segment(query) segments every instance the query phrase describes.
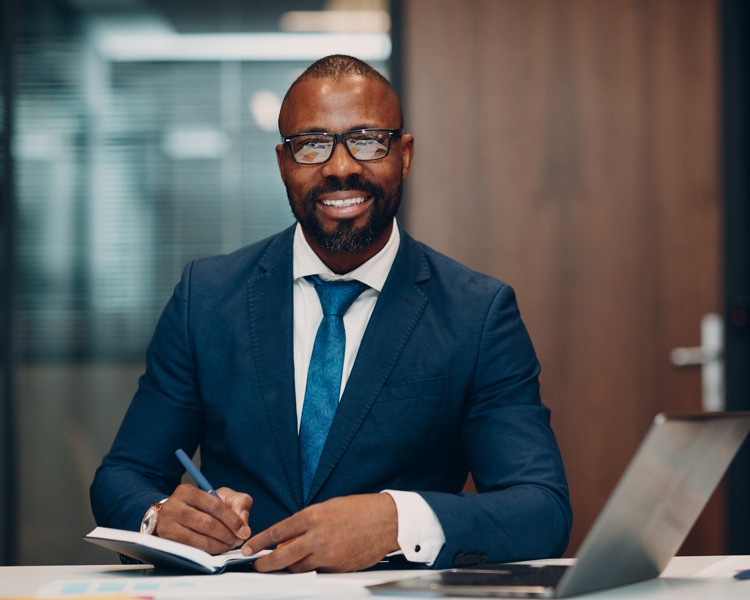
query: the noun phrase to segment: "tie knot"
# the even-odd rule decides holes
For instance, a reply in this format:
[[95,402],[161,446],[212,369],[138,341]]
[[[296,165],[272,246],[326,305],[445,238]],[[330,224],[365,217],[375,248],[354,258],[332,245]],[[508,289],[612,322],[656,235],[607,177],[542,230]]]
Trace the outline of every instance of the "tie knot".
[[322,309],[324,315],[336,315],[342,317],[346,312],[354,301],[368,286],[358,281],[323,281],[317,276],[313,275],[305,278],[314,285],[320,301]]

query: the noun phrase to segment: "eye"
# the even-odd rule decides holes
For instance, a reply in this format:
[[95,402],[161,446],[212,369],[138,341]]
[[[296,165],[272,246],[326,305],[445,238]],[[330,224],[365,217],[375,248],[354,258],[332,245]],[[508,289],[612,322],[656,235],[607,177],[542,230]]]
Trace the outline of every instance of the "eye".
[[330,154],[333,144],[332,137],[320,134],[314,134],[293,138],[291,145],[292,151],[296,161],[302,164],[314,164],[324,162]]
[[324,136],[307,136],[303,138],[298,138],[300,142],[309,147],[313,147],[318,145],[331,143],[330,139]]
[[302,151],[319,150],[324,150],[331,145],[331,140],[323,136],[306,136],[304,137],[295,138],[292,143],[292,146],[295,153]]
[[377,134],[372,132],[358,132],[347,136],[347,142],[350,146],[365,147],[373,143],[377,142]]

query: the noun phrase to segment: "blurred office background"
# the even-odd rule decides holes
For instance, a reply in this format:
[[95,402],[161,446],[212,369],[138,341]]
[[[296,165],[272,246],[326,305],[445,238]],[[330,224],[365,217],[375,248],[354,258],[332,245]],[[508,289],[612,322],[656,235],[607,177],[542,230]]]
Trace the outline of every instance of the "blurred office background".
[[[8,0],[3,0],[0,181],[2,188],[2,386],[0,504],[0,564],[42,564],[114,561],[110,554],[79,539],[93,527],[87,489],[135,390],[151,331],[187,260],[229,251],[274,233],[293,222],[274,160],[278,106],[289,84],[314,59],[334,51],[365,58],[395,82],[405,104],[406,128],[416,135],[416,161],[407,185],[401,219],[416,237],[472,267],[512,283],[542,363],[542,390],[566,461],[576,521],[568,555],[573,554],[657,412],[750,408],[750,251],[748,82],[750,9],[744,0],[391,0]],[[745,451],[682,550],[694,554],[750,553],[750,462]],[[673,349],[701,347],[701,319],[715,313],[726,349],[682,354],[709,364],[680,366]]]

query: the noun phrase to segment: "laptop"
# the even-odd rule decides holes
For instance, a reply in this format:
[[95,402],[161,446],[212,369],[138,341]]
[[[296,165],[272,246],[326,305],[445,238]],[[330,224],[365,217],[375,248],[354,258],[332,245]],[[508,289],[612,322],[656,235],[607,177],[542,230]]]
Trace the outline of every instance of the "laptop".
[[535,564],[492,564],[435,572],[425,576],[369,586],[373,593],[392,594],[416,593],[434,595],[550,598],[562,598],[658,577],[681,546],[750,430],[750,412],[729,412],[673,415],[659,414],[580,548],[576,562],[572,566]]

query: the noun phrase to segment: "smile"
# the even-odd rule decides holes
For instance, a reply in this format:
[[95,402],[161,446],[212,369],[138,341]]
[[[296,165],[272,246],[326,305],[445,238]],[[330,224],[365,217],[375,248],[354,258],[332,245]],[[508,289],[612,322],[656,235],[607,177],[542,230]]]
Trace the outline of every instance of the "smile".
[[364,197],[356,197],[352,198],[333,200],[324,200],[320,202],[326,206],[329,206],[338,208],[342,208],[351,206],[363,203],[367,199]]

